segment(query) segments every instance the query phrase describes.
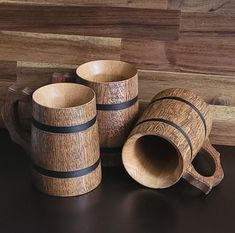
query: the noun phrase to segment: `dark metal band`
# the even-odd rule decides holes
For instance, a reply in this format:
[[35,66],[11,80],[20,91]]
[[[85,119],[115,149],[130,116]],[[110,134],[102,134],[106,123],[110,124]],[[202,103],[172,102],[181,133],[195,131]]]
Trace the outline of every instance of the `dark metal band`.
[[109,147],[111,148],[105,147],[101,147],[100,150],[101,153],[121,153],[122,149],[122,147]]
[[166,99],[171,99],[180,101],[188,105],[196,111],[196,112],[199,116],[203,123],[205,131],[205,136],[206,138],[207,132],[206,122],[201,112],[194,105],[188,101],[180,97],[176,96],[166,96],[168,97],[164,97],[158,98],[152,101],[150,104],[152,104],[158,101]]
[[159,118],[149,118],[151,119],[147,119],[137,123],[136,126],[137,126],[143,123],[148,122],[152,122],[150,121],[157,122],[162,122],[167,124],[170,125],[178,130],[183,135],[187,142],[190,148],[191,156],[192,159],[193,151],[192,144],[188,136],[182,128],[173,122],[165,119]]
[[115,111],[125,109],[130,107],[136,103],[138,99],[138,96],[134,97],[136,98],[130,100],[126,102],[114,104],[97,104],[96,107],[97,105],[97,110],[108,111]]
[[96,117],[93,118],[93,119],[83,124],[79,125],[64,127],[53,126],[44,124],[39,122],[33,118],[32,121],[32,125],[37,128],[44,131],[54,133],[71,133],[80,132],[85,130],[89,128],[94,125],[96,121]]
[[48,170],[38,166],[35,164],[33,164],[33,170],[34,170],[42,175],[55,178],[71,178],[80,177],[88,174],[95,170],[99,165],[100,163],[100,157],[94,164],[89,167],[82,169],[74,171],[66,171],[68,172],[56,171]]

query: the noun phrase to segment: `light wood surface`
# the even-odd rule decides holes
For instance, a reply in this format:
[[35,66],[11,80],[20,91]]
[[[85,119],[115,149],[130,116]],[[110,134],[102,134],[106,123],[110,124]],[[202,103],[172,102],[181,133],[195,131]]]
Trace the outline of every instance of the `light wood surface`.
[[48,34],[38,33],[2,31],[0,33],[0,59],[9,60],[10,61],[14,60],[27,62],[44,63],[75,64],[75,65],[83,63],[90,60],[99,59],[115,59],[119,60],[120,56],[120,51],[121,39],[117,38],[89,37],[85,36],[73,35],[68,35]]
[[[101,168],[100,163],[91,171],[80,176],[70,176],[66,178],[58,176],[49,175],[41,172],[41,169],[45,169],[50,172],[73,172],[88,168],[95,164],[99,161],[99,145],[98,126],[96,121],[85,129],[81,131],[67,132],[69,133],[49,131],[48,127],[73,127],[85,124],[95,119],[96,115],[96,108],[95,93],[89,88],[81,85],[69,83],[61,83],[57,84],[51,84],[40,88],[35,91],[32,96],[33,107],[32,114],[34,121],[40,123],[32,124],[31,141],[31,146],[29,141],[25,141],[22,137],[22,131],[20,131],[19,126],[15,120],[13,105],[19,100],[24,100],[23,93],[27,94],[27,90],[15,87],[12,86],[2,112],[3,118],[13,140],[19,144],[30,153],[33,164],[40,168],[38,169],[33,168],[33,181],[35,186],[41,191],[50,195],[59,196],[71,196],[80,195],[88,192],[97,187],[101,180]],[[43,124],[43,126],[39,126],[36,124]]]
[[[90,87],[95,91],[97,104],[108,105],[125,103],[137,97],[138,93],[138,78],[137,69],[128,63],[118,61],[106,60],[99,60],[97,61],[89,62],[82,65],[77,68],[78,82],[86,85]],[[97,116],[99,128],[100,144],[101,148],[121,148],[134,124],[138,113],[138,102],[136,102],[132,105],[119,110],[99,110],[98,105],[97,107],[98,111]],[[104,155],[103,160],[103,165],[115,165],[118,161],[118,159],[114,158],[112,159],[111,153],[109,157]],[[120,165],[120,153],[112,156],[115,157],[119,156],[119,163]]]
[[192,90],[197,94],[201,96],[208,104],[216,104],[215,101],[217,99],[224,100],[226,105],[231,106],[235,106],[235,94],[234,90],[235,82],[235,76],[216,75],[206,74],[199,74],[179,72],[171,72],[148,70],[139,70],[139,84],[141,87],[139,97],[142,101],[150,100],[156,93],[168,88],[186,88]]
[[[171,89],[162,91],[154,97],[148,107],[145,109],[124,145],[122,155],[123,164],[130,176],[143,185],[153,188],[164,188],[169,187],[176,183],[182,176],[186,179],[193,185],[197,187],[207,194],[216,185],[223,179],[223,172],[219,160],[219,155],[217,151],[215,154],[215,149],[212,150],[208,138],[212,125],[212,115],[206,103],[201,98],[190,91],[183,89]],[[202,147],[206,149],[212,157],[216,165],[215,173],[211,178],[200,176],[190,164]],[[190,174],[190,179],[186,174]]]

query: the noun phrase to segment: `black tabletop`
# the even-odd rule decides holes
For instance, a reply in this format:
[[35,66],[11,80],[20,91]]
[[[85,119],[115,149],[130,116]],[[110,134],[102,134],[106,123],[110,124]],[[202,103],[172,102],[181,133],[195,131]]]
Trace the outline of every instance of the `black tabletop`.
[[[221,159],[225,174],[225,178],[220,185],[212,190],[210,194],[206,196],[185,181],[182,180],[172,187],[164,190],[151,190],[140,185],[130,178],[122,168],[103,168],[103,179],[101,185],[96,189],[88,194],[76,197],[68,198],[51,197],[41,193],[34,189],[31,183],[30,172],[30,164],[21,148],[10,141],[8,134],[5,130],[0,130],[0,146],[1,150],[0,167],[0,182],[1,186],[0,199],[0,233],[93,233],[106,232],[110,233],[131,232],[137,233],[141,232],[146,233],[150,232],[189,233],[211,232],[214,233],[228,233],[235,232],[235,182],[235,147],[224,147],[218,146],[217,148],[221,153]],[[202,158],[198,158],[195,164],[202,172],[208,171],[210,167],[203,156],[197,156]],[[199,167],[200,163],[205,165]]]

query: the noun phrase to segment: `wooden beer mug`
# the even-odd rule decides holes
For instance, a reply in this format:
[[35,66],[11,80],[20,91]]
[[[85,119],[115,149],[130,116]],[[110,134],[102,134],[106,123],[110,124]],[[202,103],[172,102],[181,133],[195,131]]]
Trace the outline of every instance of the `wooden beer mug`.
[[[182,177],[201,190],[205,193],[208,194],[212,188],[220,183],[224,176],[220,161],[220,155],[211,144],[208,138],[212,127],[212,116],[207,105],[204,100],[190,91],[182,89],[168,89],[161,92],[154,97],[138,121],[131,133],[123,148],[122,157],[123,163],[125,168],[131,177],[141,184],[151,188],[166,188],[172,186]],[[195,169],[192,164],[193,159],[198,153],[203,148],[211,157],[214,161],[215,165],[215,171],[213,175],[209,177],[201,176]]]
[[99,130],[102,164],[106,166],[112,166],[121,164],[121,155],[122,147],[137,119],[138,111],[138,76],[137,69],[128,63],[120,61],[106,60],[98,60],[85,63],[78,67],[76,72],[78,77],[78,82],[90,87],[95,91],[97,104],[97,118]]
[[26,101],[31,98],[31,93],[27,89],[19,89],[15,86],[10,87],[9,90],[6,103],[3,108],[2,114],[4,121],[13,141],[21,145],[26,151],[30,153],[32,162],[32,172],[33,182],[37,189],[50,195],[61,196],[73,196],[86,193],[97,187],[101,181],[101,171],[99,145],[98,127],[96,119],[96,105],[95,94],[93,90],[82,85],[69,83],[58,83],[44,86],[36,90],[32,95],[32,119],[31,142],[29,137],[20,129],[20,125],[17,122],[16,106],[19,101]]

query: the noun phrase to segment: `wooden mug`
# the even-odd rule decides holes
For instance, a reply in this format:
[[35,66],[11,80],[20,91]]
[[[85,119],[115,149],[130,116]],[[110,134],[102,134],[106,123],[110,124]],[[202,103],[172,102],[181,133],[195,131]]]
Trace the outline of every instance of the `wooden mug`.
[[30,153],[32,162],[32,172],[33,182],[37,189],[50,195],[59,196],[73,196],[86,193],[97,187],[101,181],[101,171],[99,145],[98,125],[96,119],[96,105],[95,94],[93,90],[82,85],[70,83],[59,83],[44,86],[36,90],[32,95],[32,117],[31,140],[23,132],[17,122],[16,105],[19,101],[25,101],[31,98],[31,94],[27,88],[23,90],[14,86],[9,88],[7,99],[2,111],[2,116],[11,136],[12,140],[21,145],[26,151]]
[[122,147],[137,119],[138,109],[138,76],[137,69],[128,63],[120,61],[106,60],[98,60],[85,63],[78,67],[76,72],[78,77],[78,82],[79,82],[92,88],[96,92],[97,110],[97,117],[99,130],[102,164],[108,166],[121,164],[121,153]]
[[[131,133],[123,148],[122,157],[123,163],[125,168],[132,178],[138,182],[148,187],[155,188],[165,188],[173,185],[182,177],[207,194],[215,186],[220,183],[224,176],[220,161],[220,155],[210,143],[208,137],[210,133],[212,125],[212,116],[207,104],[201,98],[190,91],[176,88],[177,89],[168,89],[157,94],[152,100],[141,116]],[[203,149],[213,158],[215,165],[215,171],[213,175],[209,177],[205,177],[199,174],[192,165],[193,160],[200,150]]]

